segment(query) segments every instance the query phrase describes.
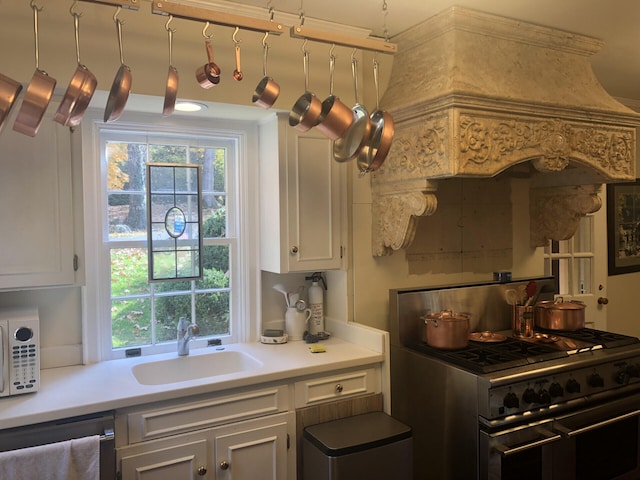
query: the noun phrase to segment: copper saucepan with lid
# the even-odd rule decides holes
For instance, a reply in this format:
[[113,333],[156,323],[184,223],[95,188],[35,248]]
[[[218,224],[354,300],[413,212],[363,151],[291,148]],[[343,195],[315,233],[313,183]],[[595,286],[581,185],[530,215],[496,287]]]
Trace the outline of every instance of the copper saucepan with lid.
[[33,0],[30,5],[33,11],[34,24],[35,61],[36,69],[28,86],[19,111],[13,127],[14,130],[29,136],[34,137],[38,131],[47,108],[53,95],[56,84],[56,80],[48,75],[45,71],[39,68],[39,47],[38,24],[38,12],[43,9],[38,7]]
[[71,79],[64,96],[58,108],[54,117],[54,121],[66,126],[76,126],[80,124],[83,116],[95,92],[97,85],[97,80],[94,74],[85,66],[80,62],[79,39],[79,19],[81,15],[74,11],[75,1],[69,10],[74,20],[75,39],[77,66],[76,70]]
[[441,349],[450,350],[461,349],[467,347],[469,338],[470,320],[469,315],[461,313],[455,313],[450,310],[442,310],[441,312],[435,313],[428,313],[420,317],[425,322],[425,340],[429,346]]
[[274,104],[278,97],[280,92],[280,87],[277,82],[267,74],[267,61],[269,45],[268,46],[267,39],[270,32],[266,31],[262,41],[263,47],[263,77],[258,84],[252,97],[252,102],[257,105],[263,108],[270,108]]
[[562,297],[558,297],[554,300],[538,302],[535,306],[534,313],[535,323],[538,327],[549,330],[568,331],[575,331],[585,327],[585,313],[586,305],[582,302],[574,300],[568,301],[564,301]]
[[119,47],[120,63],[121,64],[112,84],[104,114],[104,121],[107,122],[117,120],[123,112],[129,96],[132,82],[132,74],[130,69],[124,62],[122,39],[122,26],[124,22],[117,17],[122,7],[118,6],[113,18],[116,25],[117,38]]

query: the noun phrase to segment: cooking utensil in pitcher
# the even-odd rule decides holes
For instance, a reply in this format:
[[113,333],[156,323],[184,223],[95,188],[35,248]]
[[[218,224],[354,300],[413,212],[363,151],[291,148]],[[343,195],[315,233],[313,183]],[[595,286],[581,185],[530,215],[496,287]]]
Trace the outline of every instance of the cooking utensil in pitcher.
[[120,59],[120,67],[114,79],[111,87],[104,114],[104,121],[107,122],[117,120],[123,112],[130,93],[132,81],[132,73],[130,69],[124,62],[122,38],[122,25],[125,23],[117,17],[122,7],[118,6],[113,18],[116,28]]
[[54,117],[54,121],[66,126],[76,126],[80,124],[83,116],[95,92],[97,85],[97,80],[95,76],[86,66],[81,63],[79,45],[79,19],[81,15],[75,11],[76,0],[69,9],[74,21],[75,40],[77,67],[75,72],[71,79],[62,101],[59,106]]
[[168,74],[163,107],[163,116],[169,116],[174,112],[177,95],[179,79],[178,72],[172,63],[172,50],[174,29],[170,28],[170,24],[173,19],[171,15],[165,25],[168,36],[168,43],[169,65]]
[[41,124],[43,117],[53,95],[56,84],[56,80],[48,75],[45,71],[40,69],[39,64],[39,49],[38,14],[42,9],[37,6],[33,0],[29,3],[33,11],[34,23],[35,67],[35,71],[28,86],[16,119],[13,128],[14,130],[29,136],[34,137],[37,133]]
[[280,87],[267,73],[267,63],[269,44],[268,46],[267,39],[270,32],[265,32],[262,42],[263,48],[263,77],[258,84],[252,97],[252,102],[257,105],[263,108],[270,108],[274,104],[278,97],[280,92]]
[[333,150],[334,159],[339,162],[346,162],[356,157],[365,144],[369,137],[371,125],[368,112],[364,106],[359,103],[358,96],[357,65],[357,60],[355,57],[355,48],[351,56],[351,64],[355,95],[355,105],[352,107],[353,121],[351,125],[346,131],[343,136],[334,141]]

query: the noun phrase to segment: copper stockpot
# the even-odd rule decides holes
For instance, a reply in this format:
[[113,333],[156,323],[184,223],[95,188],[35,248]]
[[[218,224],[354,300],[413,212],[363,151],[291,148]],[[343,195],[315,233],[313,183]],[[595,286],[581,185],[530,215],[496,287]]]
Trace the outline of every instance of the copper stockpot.
[[444,310],[438,313],[429,313],[419,317],[425,322],[425,340],[429,346],[441,349],[450,350],[461,349],[467,347],[468,343],[470,324],[469,314],[455,313],[449,310]]
[[547,330],[573,331],[581,329],[585,327],[585,312],[586,306],[583,302],[575,301],[564,302],[561,296],[555,300],[539,302],[535,305],[535,311],[534,313],[536,326]]

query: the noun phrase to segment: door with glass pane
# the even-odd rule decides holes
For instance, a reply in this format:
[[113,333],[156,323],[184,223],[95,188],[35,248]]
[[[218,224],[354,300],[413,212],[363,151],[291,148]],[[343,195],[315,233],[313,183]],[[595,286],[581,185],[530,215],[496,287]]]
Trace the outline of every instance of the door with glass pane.
[[585,314],[587,327],[606,330],[607,326],[606,310],[607,262],[606,215],[605,197],[601,195],[603,204],[599,211],[595,213],[582,218],[578,229],[573,237],[567,240],[559,241],[551,241],[545,249],[545,274],[554,276],[558,281],[557,290],[564,301],[573,300],[584,302],[586,306]]

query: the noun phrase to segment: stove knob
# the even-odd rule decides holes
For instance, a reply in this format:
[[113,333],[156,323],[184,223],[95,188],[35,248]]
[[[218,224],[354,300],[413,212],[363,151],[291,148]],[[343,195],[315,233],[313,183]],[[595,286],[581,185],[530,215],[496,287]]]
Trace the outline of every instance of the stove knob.
[[523,393],[522,398],[525,403],[536,403],[538,399],[538,395],[535,393],[533,389],[529,388],[527,388]]
[[581,387],[578,381],[574,379],[569,379],[566,384],[566,389],[568,393],[580,393],[581,389]]
[[616,374],[615,379],[616,383],[620,384],[621,385],[626,385],[629,383],[631,376],[628,370],[626,369],[622,369],[624,370],[621,370]]
[[549,389],[549,393],[553,398],[557,397],[561,397],[564,393],[564,389],[563,388],[559,383],[555,382],[550,385]]
[[518,408],[519,406],[519,400],[516,394],[512,392],[508,392],[505,396],[503,400],[503,405],[508,408]]
[[551,403],[551,397],[548,391],[544,389],[541,389],[538,393],[538,403],[545,405]]
[[604,385],[604,381],[602,377],[598,374],[597,373],[593,373],[587,378],[587,382],[590,387],[596,388],[603,387]]

